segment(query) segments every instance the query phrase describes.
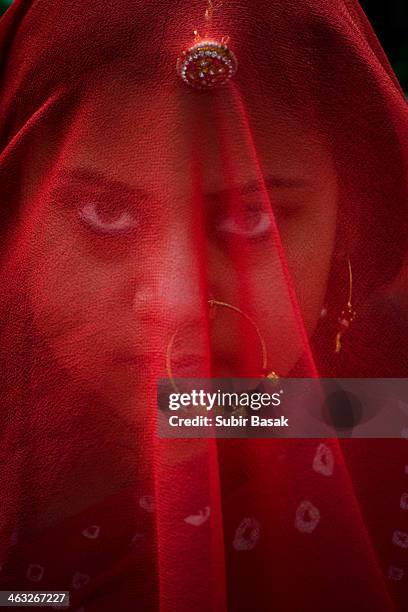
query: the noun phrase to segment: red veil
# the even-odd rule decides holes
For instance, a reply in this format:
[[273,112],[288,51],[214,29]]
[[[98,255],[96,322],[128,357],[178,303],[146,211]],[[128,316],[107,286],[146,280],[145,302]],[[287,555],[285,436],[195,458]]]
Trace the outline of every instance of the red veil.
[[[72,610],[129,610],[379,610],[406,609],[408,565],[408,460],[406,440],[271,440],[161,439],[156,435],[156,381],[161,377],[260,377],[273,371],[282,377],[405,377],[408,370],[406,342],[407,142],[408,114],[404,97],[389,64],[360,7],[352,0],[227,1],[205,5],[204,0],[144,2],[16,0],[1,21],[0,167],[1,173],[1,494],[0,537],[2,589],[71,591]],[[182,81],[176,58],[201,38],[225,43],[237,57],[238,69],[228,83],[203,91]]]

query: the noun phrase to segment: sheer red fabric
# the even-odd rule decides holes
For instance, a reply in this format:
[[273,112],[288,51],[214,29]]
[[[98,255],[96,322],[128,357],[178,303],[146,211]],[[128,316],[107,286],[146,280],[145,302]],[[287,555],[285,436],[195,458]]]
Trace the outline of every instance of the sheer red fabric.
[[[234,610],[406,610],[408,563],[408,465],[406,440],[164,440],[156,436],[156,382],[165,376],[261,377],[272,370],[282,377],[407,377],[407,105],[395,76],[364,14],[354,0],[225,1],[205,15],[207,5],[201,0],[165,2],[16,0],[0,22],[1,68],[0,120],[1,222],[1,490],[0,537],[2,589],[70,590],[73,610]],[[176,58],[194,42],[194,33],[219,42],[226,35],[239,63],[236,75],[226,85],[207,92],[190,89],[176,71]],[[354,321],[346,319],[351,277]],[[210,304],[212,299],[240,310]]]

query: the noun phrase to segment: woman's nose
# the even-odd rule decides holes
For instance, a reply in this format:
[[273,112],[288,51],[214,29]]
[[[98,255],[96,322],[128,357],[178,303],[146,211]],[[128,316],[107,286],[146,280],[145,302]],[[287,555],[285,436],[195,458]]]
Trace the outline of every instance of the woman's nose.
[[145,312],[150,310],[177,324],[184,323],[199,318],[203,305],[207,303],[206,290],[206,272],[202,267],[205,263],[197,251],[198,247],[191,235],[184,229],[177,232],[172,232],[161,245],[153,259],[146,258],[146,272],[144,276],[143,285],[136,287],[133,299],[133,305],[135,313]]

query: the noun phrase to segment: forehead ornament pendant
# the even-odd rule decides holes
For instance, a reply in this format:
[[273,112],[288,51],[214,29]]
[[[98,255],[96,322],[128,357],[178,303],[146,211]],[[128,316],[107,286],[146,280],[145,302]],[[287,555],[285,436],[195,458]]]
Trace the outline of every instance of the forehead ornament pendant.
[[233,77],[237,70],[238,65],[236,57],[225,43],[213,40],[205,39],[198,42],[184,51],[177,61],[177,69],[184,82],[195,89],[204,90],[208,90],[225,84]]

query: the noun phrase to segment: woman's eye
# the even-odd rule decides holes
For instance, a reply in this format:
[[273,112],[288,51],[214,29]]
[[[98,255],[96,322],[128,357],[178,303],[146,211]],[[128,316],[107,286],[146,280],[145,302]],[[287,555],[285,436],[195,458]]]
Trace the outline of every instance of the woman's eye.
[[121,235],[130,232],[136,228],[138,224],[137,220],[131,212],[124,207],[108,205],[104,205],[97,202],[88,202],[78,207],[78,214],[81,220],[91,229],[97,233],[109,235]]
[[220,219],[217,224],[217,231],[225,235],[246,237],[250,239],[265,237],[270,234],[272,227],[271,213],[264,209],[258,208],[248,208],[243,211],[239,211],[230,215]]

